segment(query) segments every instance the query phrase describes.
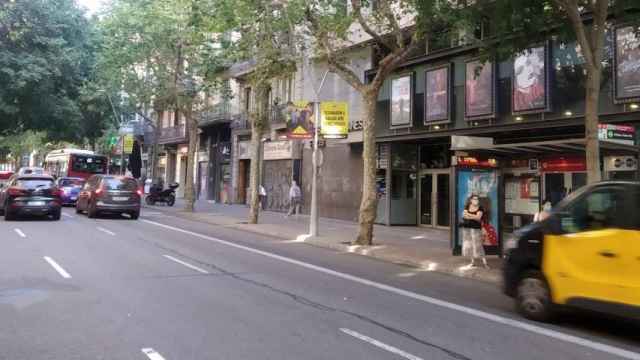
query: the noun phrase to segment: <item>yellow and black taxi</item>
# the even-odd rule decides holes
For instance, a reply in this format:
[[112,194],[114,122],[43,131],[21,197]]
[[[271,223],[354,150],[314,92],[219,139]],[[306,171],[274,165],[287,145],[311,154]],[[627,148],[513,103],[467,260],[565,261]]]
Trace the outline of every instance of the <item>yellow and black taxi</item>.
[[556,206],[545,220],[531,224],[517,232],[515,240],[507,251],[504,269],[504,292],[515,299],[517,310],[527,318],[539,321],[549,321],[558,306],[577,307],[631,318],[640,319],[640,182],[602,182],[584,187],[571,194]]

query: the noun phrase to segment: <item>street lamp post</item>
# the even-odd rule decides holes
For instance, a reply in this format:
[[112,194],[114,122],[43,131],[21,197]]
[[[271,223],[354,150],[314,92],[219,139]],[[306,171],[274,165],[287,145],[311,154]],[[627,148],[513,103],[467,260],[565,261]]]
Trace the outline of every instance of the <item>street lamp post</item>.
[[314,111],[316,118],[314,129],[313,151],[312,162],[313,169],[312,174],[311,208],[310,211],[310,236],[315,237],[319,235],[318,227],[319,221],[318,198],[318,172],[319,164],[318,153],[319,131],[321,119],[320,112],[320,103],[319,94],[325,82],[329,70],[326,70],[323,76],[320,85],[316,90],[314,87],[315,96],[314,107]]

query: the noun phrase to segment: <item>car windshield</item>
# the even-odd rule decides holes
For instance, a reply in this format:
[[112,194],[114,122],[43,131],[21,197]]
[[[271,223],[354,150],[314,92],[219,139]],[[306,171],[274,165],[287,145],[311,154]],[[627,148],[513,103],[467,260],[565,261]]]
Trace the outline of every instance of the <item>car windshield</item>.
[[103,183],[105,190],[128,191],[136,191],[137,187],[136,181],[131,179],[111,178],[104,178]]
[[52,187],[54,183],[52,179],[42,178],[30,178],[26,179],[17,179],[15,186],[26,189],[34,189],[43,188],[47,189]]
[[80,179],[61,179],[59,182],[60,187],[70,187],[74,186],[76,187],[80,187],[84,185],[84,180]]
[[83,172],[95,174],[103,173],[104,169],[105,160],[101,157],[91,156],[85,156],[75,155],[71,158],[73,159],[72,166],[73,171]]

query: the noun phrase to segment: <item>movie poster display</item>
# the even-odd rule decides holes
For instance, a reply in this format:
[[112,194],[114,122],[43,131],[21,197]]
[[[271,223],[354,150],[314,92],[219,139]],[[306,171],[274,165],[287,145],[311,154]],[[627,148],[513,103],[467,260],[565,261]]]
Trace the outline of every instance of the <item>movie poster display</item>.
[[615,29],[615,53],[614,60],[615,102],[622,103],[640,100],[640,35],[635,32],[639,29],[632,26],[620,27]]
[[413,90],[411,73],[391,80],[391,104],[390,109],[391,127],[402,127],[411,126],[412,122],[412,94]]
[[314,104],[312,102],[304,101],[298,101],[294,102],[290,101],[287,104],[285,112],[286,112],[287,134],[288,139],[310,139],[314,138],[315,124]]
[[512,85],[512,113],[526,113],[539,112],[548,110],[548,85],[547,46],[540,46],[525,51],[516,56],[514,63]]
[[449,106],[450,98],[449,93],[450,81],[450,66],[446,66],[426,71],[425,80],[425,124],[434,122],[449,121]]
[[491,118],[495,117],[495,65],[491,62],[485,62],[484,64],[478,60],[474,60],[465,63],[465,119]]
[[[472,196],[478,196],[484,214],[482,221],[483,244],[487,253],[488,254],[497,252],[500,238],[500,222],[499,224],[500,213],[498,189],[498,173],[496,169],[469,168],[457,168],[456,187],[457,191],[456,210],[456,217],[459,223],[462,219],[462,215],[466,205]],[[456,227],[455,248],[462,248],[462,235],[460,228]]]

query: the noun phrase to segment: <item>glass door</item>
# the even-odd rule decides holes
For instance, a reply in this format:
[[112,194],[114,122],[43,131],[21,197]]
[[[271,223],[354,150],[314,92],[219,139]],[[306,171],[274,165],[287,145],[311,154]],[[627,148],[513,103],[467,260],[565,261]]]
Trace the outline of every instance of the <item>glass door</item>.
[[450,227],[450,181],[449,183],[450,177],[449,173],[441,173],[437,175],[437,184],[436,189],[437,199],[435,209],[437,216],[436,226],[443,227]]
[[433,226],[433,174],[429,173],[422,173],[420,181],[421,190],[420,199],[420,224],[422,225]]
[[447,169],[444,173],[441,169],[440,171],[422,171],[420,178],[420,224],[425,226],[438,227],[450,227],[450,175]]

